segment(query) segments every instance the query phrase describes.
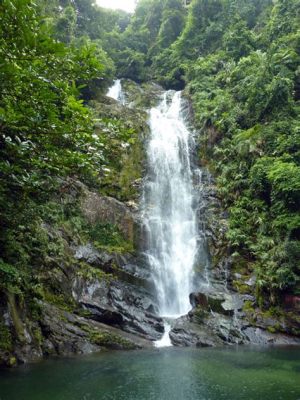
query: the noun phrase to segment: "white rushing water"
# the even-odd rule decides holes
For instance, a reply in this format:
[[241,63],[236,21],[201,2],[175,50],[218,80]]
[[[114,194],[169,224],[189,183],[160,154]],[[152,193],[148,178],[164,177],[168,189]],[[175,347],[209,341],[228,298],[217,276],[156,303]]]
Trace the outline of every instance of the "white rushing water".
[[107,93],[107,96],[112,98],[118,101],[123,105],[125,105],[125,97],[122,89],[121,80],[119,79],[117,80],[115,80],[113,86],[110,87]]
[[[192,290],[193,269],[197,250],[197,234],[196,211],[193,206],[194,195],[193,176],[190,160],[190,148],[193,143],[193,138],[185,123],[182,113],[182,101],[180,92],[169,91],[164,93],[162,100],[158,106],[150,110],[150,124],[151,134],[147,146],[148,175],[145,183],[142,203],[143,219],[146,230],[146,255],[151,268],[156,289],[161,316],[165,318],[165,331],[163,337],[155,343],[155,347],[163,347],[172,346],[169,334],[174,319],[187,313],[190,309],[189,295]],[[125,99],[120,79],[116,80],[106,95],[125,105]]]
[[172,345],[172,343],[169,334],[171,330],[171,325],[170,323],[165,321],[164,328],[165,330],[163,335],[161,339],[154,342],[155,347],[159,348],[164,347],[171,347]]
[[143,216],[147,235],[146,239],[147,245],[146,254],[151,267],[158,298],[161,316],[175,317],[187,313],[190,309],[189,295],[192,290],[192,283],[193,269],[197,248],[197,234],[196,213],[193,207],[193,179],[190,160],[190,145],[194,141],[185,123],[182,114],[182,101],[180,92],[168,91],[164,95],[160,104],[150,110],[150,121],[151,135],[147,147],[147,154],[149,173],[144,187],[143,206]]

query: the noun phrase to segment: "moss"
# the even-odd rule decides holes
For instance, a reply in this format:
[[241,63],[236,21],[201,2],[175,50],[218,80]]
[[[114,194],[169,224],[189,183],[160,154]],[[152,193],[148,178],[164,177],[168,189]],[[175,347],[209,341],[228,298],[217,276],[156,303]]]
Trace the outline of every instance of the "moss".
[[226,312],[222,306],[222,304],[224,301],[224,299],[220,299],[211,297],[208,297],[208,305],[211,310],[218,313],[223,314]]
[[251,287],[250,287],[244,283],[240,281],[234,280],[233,280],[232,284],[235,289],[240,293],[243,294],[247,294],[251,293]]
[[76,314],[81,317],[85,318],[89,318],[93,315],[89,310],[83,309],[79,309],[75,311]]
[[97,345],[107,347],[107,348],[118,349],[120,348],[128,350],[135,349],[135,347],[134,343],[130,342],[131,341],[125,339],[119,335],[110,332],[102,331],[101,332],[97,331],[91,331],[89,337],[91,342],[97,344]]
[[28,296],[26,298],[26,302],[30,316],[32,320],[37,321],[41,318],[42,312],[42,308],[40,304],[38,303],[36,298],[32,297],[38,295],[36,292],[31,292],[30,295],[31,296],[30,298],[28,293]]
[[268,318],[275,318],[279,319],[281,318],[285,318],[285,314],[284,310],[281,309],[277,306],[274,306],[270,307],[266,310],[261,310],[260,312],[263,318],[267,319]]
[[108,282],[110,282],[113,277],[114,277],[112,274],[104,272],[104,271],[98,268],[95,268],[88,264],[84,262],[79,262],[80,268],[77,272],[77,275],[84,278],[84,279],[89,280],[97,279],[101,281],[104,280]]
[[242,275],[246,275],[250,273],[248,272],[253,269],[249,262],[242,258],[242,256],[236,252],[232,254],[233,261],[231,267],[231,269],[233,273],[237,273]]
[[13,346],[12,342],[12,338],[10,330],[4,323],[0,323],[0,349],[4,351],[11,351]]
[[198,306],[197,307],[193,312],[193,320],[196,324],[197,323],[201,324],[208,315],[209,313],[204,309]]
[[40,327],[35,327],[33,328],[32,329],[32,334],[34,338],[34,339],[38,345],[41,345],[43,342],[43,337],[42,332]]
[[256,311],[254,307],[253,302],[252,302],[248,300],[246,301],[245,301],[243,306],[243,310],[245,313],[247,318],[251,325],[255,326],[256,322],[256,320],[257,316]]
[[274,326],[269,326],[268,328],[267,326],[267,331],[270,333],[276,333],[276,330]]
[[300,316],[298,312],[297,312],[289,311],[291,312],[286,313],[286,321],[289,327],[291,333],[297,336],[300,336]]
[[247,299],[244,303],[243,307],[243,311],[247,313],[253,313],[255,310],[253,306],[253,302],[248,300]]
[[122,168],[119,177],[119,185],[121,189],[121,200],[129,200],[138,197],[139,193],[137,186],[134,183],[142,177],[142,164],[145,157],[143,147],[140,140],[136,140],[132,146],[129,152],[125,153],[122,158]]
[[11,293],[8,293],[7,298],[8,298],[8,302],[10,314],[12,319],[17,339],[21,342],[24,342],[25,340],[23,323],[19,315],[18,309],[17,308],[15,295]]
[[132,243],[131,242],[127,242],[125,243],[121,246],[107,245],[103,245],[98,242],[95,242],[93,243],[96,249],[110,253],[116,253],[121,254],[128,253],[132,253],[134,252],[134,248]]
[[130,253],[134,251],[134,247],[132,242],[125,239],[123,234],[117,226],[112,224],[104,224],[99,223],[87,226],[87,232],[89,238],[97,249],[106,251],[112,253]]
[[284,328],[283,330],[280,323],[278,322],[274,324],[275,325],[269,326],[267,327],[267,331],[271,333],[285,332]]
[[15,356],[11,356],[7,359],[6,363],[7,367],[8,367],[12,368],[17,366],[17,360]]
[[76,304],[72,298],[65,295],[53,293],[44,288],[43,288],[41,293],[44,301],[57,307],[65,311],[72,312],[76,309]]
[[[100,194],[114,197],[122,201],[136,199],[139,194],[139,189],[135,182],[142,177],[143,164],[145,159],[145,152],[143,144],[144,137],[148,134],[149,128],[147,123],[148,115],[145,111],[136,107],[132,108],[123,107],[118,104],[105,104],[92,102],[95,116],[95,133],[101,137],[105,131],[106,140],[109,140],[110,150],[106,155],[106,165],[101,174]],[[140,103],[144,97],[142,89],[134,83],[124,81],[124,86],[127,100]]]
[[150,82],[143,83],[142,85],[138,85],[134,82],[125,78],[122,82],[123,91],[125,91],[128,102],[134,102],[134,108],[137,109],[139,108],[144,109],[148,109],[152,107],[157,105],[160,97],[159,97],[163,90],[161,87]]

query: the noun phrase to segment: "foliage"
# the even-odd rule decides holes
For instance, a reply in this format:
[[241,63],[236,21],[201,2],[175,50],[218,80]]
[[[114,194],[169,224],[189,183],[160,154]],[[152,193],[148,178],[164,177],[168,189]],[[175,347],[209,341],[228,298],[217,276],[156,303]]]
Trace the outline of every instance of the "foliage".
[[98,248],[102,250],[106,250],[110,252],[118,252],[122,253],[127,252],[133,252],[133,244],[130,242],[125,240],[124,236],[117,226],[110,224],[102,224],[98,223],[93,225],[87,226],[88,233],[88,237],[92,240],[96,248]]
[[0,290],[7,290],[13,293],[19,293],[20,289],[19,289],[21,278],[20,273],[17,268],[12,265],[8,264],[4,262],[0,258],[0,279],[1,277],[0,284]]
[[[201,154],[209,158],[209,165],[217,175],[218,189],[224,205],[230,212],[228,238],[234,252],[247,261],[249,271],[255,269],[257,276],[257,295],[278,303],[281,293],[287,290],[296,290],[299,283],[299,234],[300,223],[299,126],[298,68],[300,57],[300,37],[297,28],[299,1],[278,1],[271,7],[268,1],[255,2],[250,10],[243,1],[211,2],[207,8],[204,1],[194,0],[188,18],[188,22],[178,42],[174,44],[174,50],[194,60],[185,66],[187,87],[194,102],[196,122],[203,133]],[[220,32],[220,36],[212,42],[210,38],[212,24],[215,32]],[[200,23],[206,15],[210,23]],[[224,27],[218,31],[217,25]]]
[[299,0],[284,1],[258,0],[193,0],[186,11],[178,2],[140,0],[136,12],[123,34],[118,52],[120,59],[116,64],[119,75],[140,81],[154,79],[168,88],[182,89],[186,85],[186,92],[192,99],[195,116],[195,123],[201,132],[200,155],[217,176],[218,192],[223,203],[229,212],[229,228],[227,236],[237,260],[257,274],[257,293],[261,298],[275,302],[280,300],[280,295],[286,291],[297,291],[299,286],[300,195],[300,160],[299,156],[300,132],[299,108],[300,92],[300,75],[299,71],[300,53],[299,15],[300,5]]
[[152,66],[156,57],[164,50],[168,48],[177,38],[180,34],[184,26],[185,16],[185,11],[181,0],[165,0],[161,1],[151,0],[140,0],[137,5],[136,11],[125,30],[118,37],[118,50],[114,55],[113,51],[108,51],[114,60],[117,68],[117,74],[122,77],[132,79],[138,82],[144,81],[156,77],[155,70]]
[[[110,140],[113,134],[116,141],[121,136],[129,139],[132,131],[120,128],[115,134],[109,119],[101,120],[101,130],[94,130],[94,113],[84,104],[87,100],[101,94],[109,83],[114,72],[114,65],[101,46],[101,39],[91,31],[83,32],[83,27],[91,29],[85,18],[93,14],[94,7],[90,1],[67,2],[59,1],[3,0],[0,5],[0,78],[1,82],[0,105],[0,219],[0,294],[9,293],[20,295],[39,284],[37,271],[45,268],[52,269],[54,258],[58,262],[65,254],[64,239],[55,232],[54,225],[62,227],[76,238],[83,233],[83,226],[79,223],[78,211],[70,204],[60,205],[67,176],[79,179],[94,187],[99,186],[106,167],[110,162]],[[111,17],[116,25],[119,20],[119,13],[114,13]],[[106,13],[97,9],[97,15],[105,19]]]
[[4,323],[0,321],[0,350],[5,351],[11,351],[12,347],[12,339],[11,334],[9,329]]

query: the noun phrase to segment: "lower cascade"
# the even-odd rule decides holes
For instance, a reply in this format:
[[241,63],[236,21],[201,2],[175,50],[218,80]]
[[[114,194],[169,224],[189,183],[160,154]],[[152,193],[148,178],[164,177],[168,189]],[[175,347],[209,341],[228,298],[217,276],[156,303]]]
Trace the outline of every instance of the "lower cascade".
[[[182,101],[181,92],[166,91],[159,105],[150,110],[150,124],[151,134],[147,146],[148,174],[144,189],[143,202],[143,216],[146,233],[146,255],[151,268],[156,289],[161,317],[174,318],[187,313],[190,309],[189,295],[192,290],[193,267],[197,250],[197,233],[196,212],[193,207],[193,176],[190,159],[190,150],[193,142],[193,138],[185,123],[182,111]],[[164,345],[170,344],[167,331],[171,328],[169,321],[165,328],[165,335],[160,342]]]
[[118,79],[114,81],[114,83],[109,89],[107,93],[107,96],[113,98],[113,99],[118,101],[123,105],[125,105],[125,97],[122,88],[121,81],[122,80]]

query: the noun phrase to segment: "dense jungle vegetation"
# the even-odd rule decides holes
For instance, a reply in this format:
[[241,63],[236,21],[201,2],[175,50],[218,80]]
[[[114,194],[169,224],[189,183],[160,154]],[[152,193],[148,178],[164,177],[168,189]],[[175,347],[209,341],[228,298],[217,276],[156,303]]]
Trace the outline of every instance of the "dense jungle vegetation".
[[217,176],[218,191],[224,206],[229,212],[229,230],[227,236],[233,252],[233,263],[237,270],[255,270],[258,278],[256,285],[258,299],[268,298],[275,304],[284,290],[291,290],[299,294],[300,230],[300,177],[299,158],[300,122],[299,118],[300,76],[299,62],[300,58],[300,4],[298,0],[281,1],[257,0],[253,1],[233,0],[193,0],[186,10],[181,1],[167,0],[162,2],[150,1],[140,1],[135,14],[126,30],[120,36],[118,57],[113,53],[118,75],[138,80],[152,79],[169,88],[180,89],[185,88],[193,103],[195,114],[195,123],[201,133],[201,158]]
[[[122,150],[115,142],[130,141],[132,130],[113,119],[102,118],[100,131],[94,132],[95,116],[87,103],[104,93],[115,77],[126,78],[139,82],[155,81],[167,88],[184,90],[193,103],[195,124],[200,133],[199,159],[216,175],[219,196],[229,215],[228,241],[232,250],[233,266],[239,271],[244,269],[257,272],[256,293],[261,302],[279,303],[282,293],[299,293],[300,233],[300,121],[299,113],[300,87],[300,0],[193,0],[186,8],[182,0],[140,0],[133,16],[121,11],[109,11],[97,7],[92,0],[2,0],[0,4],[0,127],[0,160],[1,168],[0,185],[1,224],[0,239],[0,292],[20,294],[36,289],[34,268],[43,262],[45,256],[59,251],[59,246],[50,248],[40,229],[41,221],[61,218],[51,200],[62,188],[61,182],[67,177],[81,180],[88,186],[99,189],[106,173]],[[64,207],[62,214],[73,211]]]

